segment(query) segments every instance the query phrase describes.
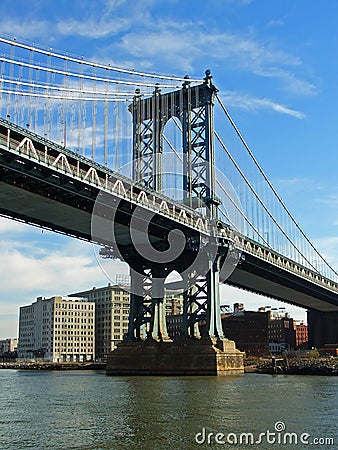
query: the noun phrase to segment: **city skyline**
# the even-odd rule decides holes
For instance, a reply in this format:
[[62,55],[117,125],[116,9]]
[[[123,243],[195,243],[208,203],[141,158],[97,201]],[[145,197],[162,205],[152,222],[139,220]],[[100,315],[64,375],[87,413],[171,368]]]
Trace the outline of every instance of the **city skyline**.
[[[338,6],[332,3],[321,9],[314,3],[285,1],[272,4],[267,1],[226,1],[194,2],[194,6],[176,1],[144,1],[134,5],[132,11],[124,0],[99,1],[89,5],[75,0],[71,5],[65,1],[46,5],[39,1],[22,1],[19,6],[4,0],[0,7],[2,32],[47,47],[124,67],[196,77],[202,77],[206,68],[210,68],[222,98],[256,157],[302,228],[331,264],[337,268],[338,256],[337,218],[336,209],[338,196],[335,171],[338,155],[334,147],[336,61],[331,58],[338,37],[335,25],[338,13]],[[98,264],[92,245],[5,219],[0,219],[0,259],[3,270],[0,276],[0,322],[1,338],[16,337],[11,330],[16,327],[18,306],[39,296],[57,295],[107,284],[108,280]],[[273,302],[269,299],[222,287],[222,303],[242,302],[251,310]],[[127,266],[117,261],[100,261],[101,265],[109,264],[114,267],[108,271],[128,274]],[[304,317],[303,311],[286,306],[289,311]]]

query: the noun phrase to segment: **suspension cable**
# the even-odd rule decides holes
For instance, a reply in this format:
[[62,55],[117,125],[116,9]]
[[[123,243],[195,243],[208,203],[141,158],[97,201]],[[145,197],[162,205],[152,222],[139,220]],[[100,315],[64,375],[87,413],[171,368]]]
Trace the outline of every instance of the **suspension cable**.
[[[0,37],[0,42],[10,45],[14,46],[45,55],[72,62],[98,68],[116,72],[123,73],[131,75],[135,75],[143,77],[174,81],[178,81],[183,82],[187,79],[183,77],[179,77],[164,75],[158,75],[160,74],[142,72],[115,67],[108,65],[102,64],[92,61],[87,61],[83,59],[78,57],[74,57],[53,52],[51,48],[47,50],[29,45],[16,41],[16,39],[12,40]],[[202,79],[189,79],[189,81],[195,83],[199,83],[203,81]]]
[[[258,230],[233,199],[229,194],[220,181],[216,177],[216,182],[221,189],[235,208],[249,225],[263,241],[268,247],[272,248],[266,239],[262,236]],[[241,232],[235,224],[231,220],[227,214],[220,208],[218,209],[222,214],[237,231]],[[183,164],[183,159],[177,152],[165,136],[164,138],[172,150],[173,150]],[[175,116],[173,116],[173,120],[177,128],[182,132],[183,130],[181,124]]]
[[2,89],[0,89],[0,92],[11,95],[16,95],[26,97],[33,97],[53,99],[57,100],[90,101],[100,101],[105,102],[103,101],[114,102],[126,102],[129,100],[126,98],[114,98],[86,97],[60,96],[47,94],[37,93],[22,91],[17,91]]
[[[223,111],[227,117],[239,138],[252,159],[259,170],[264,179],[268,184],[273,193],[285,211],[302,235],[310,245],[315,252],[321,259],[332,271],[336,276],[338,273],[323,257],[314,246],[307,236],[296,221],[291,213],[273,186],[256,159],[231,117],[224,105],[222,101],[216,93],[216,97]],[[305,257],[305,260],[309,262],[312,267],[317,271],[317,270]],[[304,258],[304,255],[299,251],[297,247],[293,245]]]
[[1,57],[0,61],[5,62],[9,64],[16,65],[46,72],[49,72],[54,74],[58,74],[71,77],[83,79],[87,79],[93,81],[99,81],[107,83],[115,84],[119,84],[131,86],[155,87],[160,88],[166,89],[175,87],[177,88],[181,86],[177,85],[175,86],[156,83],[149,83],[120,80],[108,78],[96,77],[82,74],[74,72],[70,72],[53,68],[54,69],[50,68],[33,64],[30,64],[23,61],[19,61],[7,58]]
[[10,80],[5,78],[0,78],[0,82],[17,85],[40,89],[51,90],[56,90],[62,92],[66,92],[86,94],[97,94],[105,96],[113,96],[115,95],[121,97],[121,95],[125,95],[127,97],[134,97],[136,93],[119,91],[118,92],[112,91],[102,91],[94,90],[96,91],[89,90],[72,88],[68,88],[60,86],[53,86],[45,84],[39,84],[32,82],[26,82],[14,80]]
[[297,247],[292,240],[283,229],[281,226],[271,213],[267,207],[259,196],[254,188],[236,162],[226,146],[216,131],[214,131],[215,136],[225,151],[239,173],[244,180],[247,185],[258,201],[269,216],[275,224],[289,242],[297,251],[309,264],[316,272],[317,270],[316,268],[308,259]]
[[[221,189],[227,197],[243,218],[268,247],[272,248],[268,241],[264,238],[259,231],[250,220],[247,216],[232,198],[218,179],[216,179],[216,182]],[[237,230],[239,232],[242,234],[244,233],[235,225],[233,223],[230,219],[220,207],[219,210],[231,223]]]

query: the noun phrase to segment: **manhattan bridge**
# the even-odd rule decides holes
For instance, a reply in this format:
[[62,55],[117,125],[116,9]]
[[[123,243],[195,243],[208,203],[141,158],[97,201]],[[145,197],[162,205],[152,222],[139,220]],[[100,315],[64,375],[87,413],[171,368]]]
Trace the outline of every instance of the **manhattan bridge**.
[[150,337],[157,342],[170,340],[166,328],[163,305],[165,284],[172,273],[177,273],[184,298],[182,338],[201,338],[197,322],[205,321],[204,335],[211,338],[224,339],[220,316],[219,284],[224,283],[312,310],[328,328],[334,328],[338,307],[338,274],[313,245],[278,194],[232,119],[208,69],[202,79],[196,79],[129,70],[36,46],[5,37],[0,37],[0,215],[98,244],[101,258],[119,258],[129,264],[131,277],[131,306],[127,342]]

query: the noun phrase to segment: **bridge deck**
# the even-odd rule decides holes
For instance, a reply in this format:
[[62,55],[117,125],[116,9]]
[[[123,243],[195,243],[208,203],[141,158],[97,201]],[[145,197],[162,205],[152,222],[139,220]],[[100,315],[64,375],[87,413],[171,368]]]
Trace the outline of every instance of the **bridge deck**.
[[[109,245],[109,239],[103,238],[93,233],[92,222],[93,210],[99,193],[104,191],[109,198],[111,211],[100,218],[103,227],[111,225],[112,216],[116,220],[115,237],[122,246],[130,245],[129,222],[134,210],[137,206],[151,213],[155,222],[150,239],[154,243],[166,240],[171,229],[181,229],[187,237],[200,233],[207,236],[210,232],[211,226],[205,218],[186,207],[154,192],[149,191],[95,163],[16,126],[10,126],[6,121],[0,120],[0,213],[9,217],[58,231],[78,238]],[[236,234],[223,224],[218,230],[220,240],[234,245],[242,254],[240,262],[226,282],[233,285],[296,305],[323,311],[338,311],[338,288],[337,284],[306,268],[242,236]],[[142,233],[138,238],[142,240]]]

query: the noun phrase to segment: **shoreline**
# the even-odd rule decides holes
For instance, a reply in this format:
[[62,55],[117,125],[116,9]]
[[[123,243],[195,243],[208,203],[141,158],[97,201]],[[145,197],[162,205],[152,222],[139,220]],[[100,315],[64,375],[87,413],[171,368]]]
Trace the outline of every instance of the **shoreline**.
[[53,371],[57,370],[59,371],[70,370],[106,370],[106,363],[96,362],[66,362],[62,363],[44,362],[5,362],[0,364],[0,369],[28,370],[40,370],[38,371],[47,370]]
[[[287,358],[265,359],[257,362],[251,361],[247,361],[245,365],[245,374],[270,374],[275,375],[279,374],[286,375],[313,375],[338,376],[338,357],[326,358],[311,359],[301,358],[285,359]],[[106,362],[63,362],[59,363],[45,362],[1,362],[0,369],[26,370],[29,371],[58,371],[81,370],[106,370]]]
[[272,358],[268,361],[259,362],[256,364],[252,364],[245,367],[245,373],[271,374],[298,375],[313,375],[336,376],[338,375],[338,357],[318,358],[295,358],[289,359],[280,357],[282,358]]

